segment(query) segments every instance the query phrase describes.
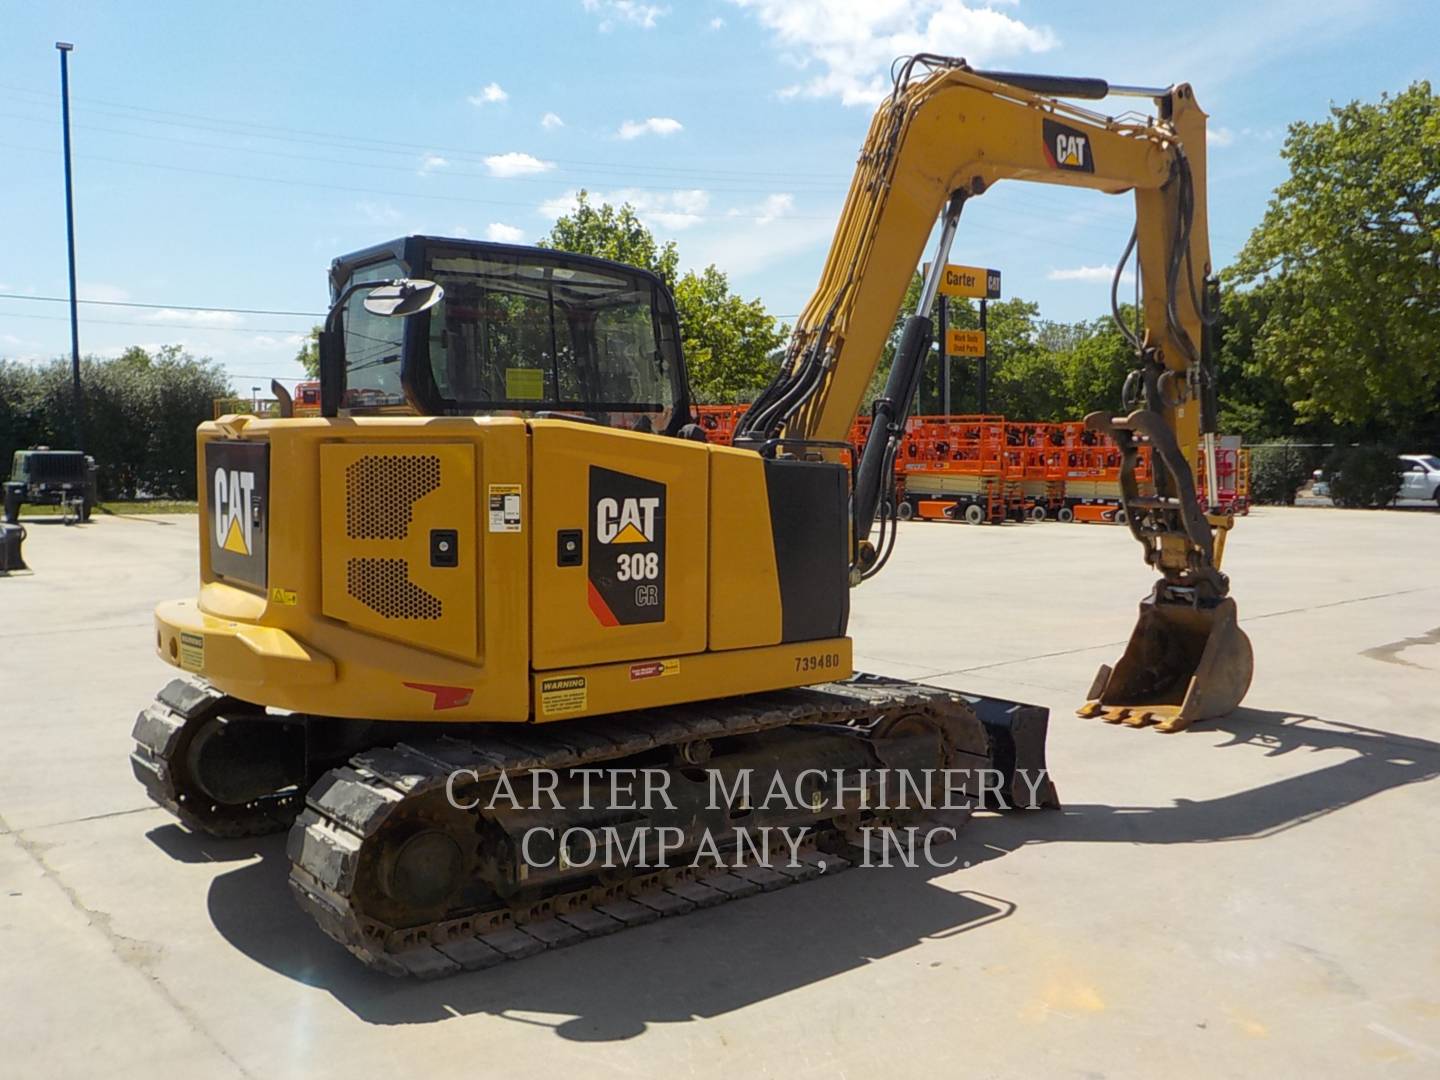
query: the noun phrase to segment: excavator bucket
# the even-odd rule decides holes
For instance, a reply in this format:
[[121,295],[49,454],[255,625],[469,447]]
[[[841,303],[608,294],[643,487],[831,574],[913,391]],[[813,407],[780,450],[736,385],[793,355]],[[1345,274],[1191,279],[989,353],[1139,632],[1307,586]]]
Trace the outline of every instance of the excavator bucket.
[[1153,724],[1163,732],[1180,731],[1196,721],[1220,717],[1235,709],[1247,693],[1253,673],[1253,651],[1247,635],[1239,628],[1235,600],[1226,597],[1211,607],[1159,602],[1153,594],[1141,602],[1139,618],[1125,651],[1114,667],[1102,664],[1089,692],[1089,701],[1076,712],[1083,717],[1098,717],[1110,723],[1123,723],[1138,727]]

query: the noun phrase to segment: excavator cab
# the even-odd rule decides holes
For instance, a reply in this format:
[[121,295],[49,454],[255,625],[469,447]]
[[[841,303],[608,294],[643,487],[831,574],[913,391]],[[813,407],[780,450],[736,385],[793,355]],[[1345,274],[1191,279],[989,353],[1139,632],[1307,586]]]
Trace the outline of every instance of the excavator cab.
[[[676,435],[691,421],[690,398],[673,299],[661,280],[644,270],[599,259],[537,248],[413,235],[335,259],[330,270],[332,294],[340,306],[332,336],[322,344],[322,396],[325,415],[557,415],[630,430]],[[367,284],[399,279],[429,281],[440,286],[438,301],[408,318],[391,318],[367,300]]]

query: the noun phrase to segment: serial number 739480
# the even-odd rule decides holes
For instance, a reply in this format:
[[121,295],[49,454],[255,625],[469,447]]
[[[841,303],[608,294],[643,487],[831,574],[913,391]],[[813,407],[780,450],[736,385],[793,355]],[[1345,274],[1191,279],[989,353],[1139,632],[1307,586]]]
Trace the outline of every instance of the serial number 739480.
[[838,651],[806,655],[795,656],[795,672],[806,672],[820,670],[837,669],[841,667],[841,658]]

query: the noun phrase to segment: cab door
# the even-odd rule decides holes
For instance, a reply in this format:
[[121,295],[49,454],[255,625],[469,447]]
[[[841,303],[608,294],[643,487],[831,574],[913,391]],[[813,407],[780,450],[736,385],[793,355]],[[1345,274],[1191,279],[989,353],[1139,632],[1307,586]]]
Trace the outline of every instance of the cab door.
[[704,651],[707,637],[707,575],[708,449],[706,444],[561,420],[531,421],[532,563],[532,664],[542,670],[618,661],[669,657]]

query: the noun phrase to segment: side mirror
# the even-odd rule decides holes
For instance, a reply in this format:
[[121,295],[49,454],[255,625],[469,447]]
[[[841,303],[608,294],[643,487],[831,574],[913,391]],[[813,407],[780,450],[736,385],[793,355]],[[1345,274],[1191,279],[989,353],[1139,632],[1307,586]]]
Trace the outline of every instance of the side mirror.
[[407,317],[429,309],[443,299],[444,290],[438,283],[422,279],[401,279],[352,283],[336,299],[330,309],[318,340],[321,378],[321,415],[328,418],[337,416],[345,385],[345,364],[342,316],[345,304],[357,291],[368,291],[362,304],[369,313],[384,317]]
[[435,282],[421,279],[399,279],[379,285],[371,290],[362,303],[365,309],[372,314],[384,317],[406,317],[428,310],[444,298],[444,288]]

